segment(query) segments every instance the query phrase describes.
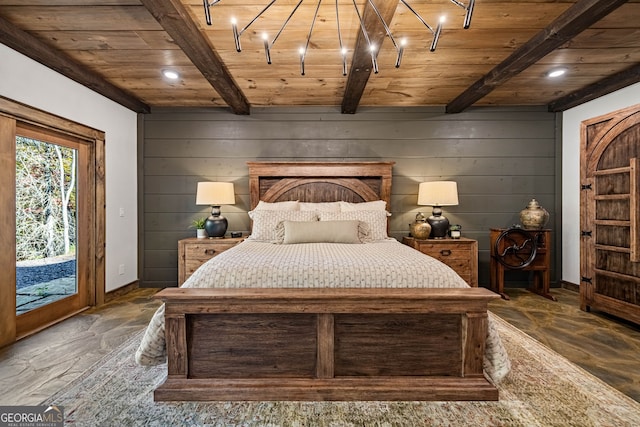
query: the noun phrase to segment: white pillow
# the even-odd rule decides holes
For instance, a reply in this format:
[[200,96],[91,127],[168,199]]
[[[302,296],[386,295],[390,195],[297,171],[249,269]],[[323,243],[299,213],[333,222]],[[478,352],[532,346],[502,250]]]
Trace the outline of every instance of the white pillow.
[[248,239],[252,240],[268,242],[274,242],[278,239],[276,227],[281,221],[317,221],[318,217],[316,212],[312,211],[274,210],[259,210],[253,212],[252,221],[253,219],[252,231]]
[[364,241],[368,242],[377,241],[388,239],[387,228],[387,212],[384,210],[360,210],[358,211],[351,211],[335,213],[336,212],[319,212],[318,214],[321,221],[333,221],[356,220],[363,222],[368,226],[369,232]]
[[341,202],[320,202],[316,203],[310,202],[299,202],[299,209],[302,211],[315,211],[336,212],[340,212],[341,206]]
[[[368,210],[369,211],[378,211],[376,210],[386,211],[386,202],[382,200],[378,200],[374,201],[357,203],[355,203],[340,201],[340,212]],[[387,215],[390,216],[390,214]]]
[[299,206],[298,201],[271,202],[267,202],[260,200],[257,205],[253,210],[248,212],[249,217],[253,220],[253,213],[257,211],[269,210],[272,211],[295,211],[299,210]]
[[362,243],[359,237],[359,227],[360,221],[352,220],[344,221],[283,221],[284,233],[283,244],[310,243],[347,243],[349,244]]

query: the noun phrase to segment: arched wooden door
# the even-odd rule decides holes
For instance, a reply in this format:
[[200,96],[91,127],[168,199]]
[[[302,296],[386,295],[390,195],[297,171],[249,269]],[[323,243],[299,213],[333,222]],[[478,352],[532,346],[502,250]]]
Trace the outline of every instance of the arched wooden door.
[[588,310],[594,308],[640,324],[640,104],[636,106],[583,122],[581,140],[581,281],[580,285],[581,309]]

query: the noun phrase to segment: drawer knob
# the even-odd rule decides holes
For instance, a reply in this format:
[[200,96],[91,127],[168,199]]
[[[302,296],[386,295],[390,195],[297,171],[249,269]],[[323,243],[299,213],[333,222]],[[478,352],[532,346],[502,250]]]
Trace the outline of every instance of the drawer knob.
[[216,251],[215,249],[206,249],[204,252],[205,254],[209,255],[213,255],[217,252]]
[[451,255],[451,250],[447,249],[444,249],[440,251],[440,254],[443,256],[447,256]]

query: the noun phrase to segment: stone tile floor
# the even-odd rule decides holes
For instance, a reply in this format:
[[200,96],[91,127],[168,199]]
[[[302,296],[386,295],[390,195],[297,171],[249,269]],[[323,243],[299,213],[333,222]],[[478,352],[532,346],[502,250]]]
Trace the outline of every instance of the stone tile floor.
[[103,357],[145,326],[161,302],[152,297],[159,289],[136,289],[99,307],[90,309],[12,344],[0,349],[0,405],[36,405],[75,379]]
[[640,402],[640,326],[600,312],[584,312],[579,309],[579,294],[566,289],[552,288],[551,293],[559,300],[555,302],[523,289],[508,289],[507,294],[511,297],[511,301],[497,300],[490,303],[490,311],[494,313],[579,366],[636,400]]

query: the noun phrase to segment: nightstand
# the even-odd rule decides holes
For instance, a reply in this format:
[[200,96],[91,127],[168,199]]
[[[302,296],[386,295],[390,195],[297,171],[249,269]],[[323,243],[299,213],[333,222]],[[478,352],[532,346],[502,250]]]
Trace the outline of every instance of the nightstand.
[[246,237],[234,238],[213,239],[203,238],[187,238],[178,241],[178,286],[182,285],[193,273],[199,267],[207,261],[244,240]]
[[[529,229],[522,230],[529,235],[516,235],[510,239],[503,239],[496,249],[496,242],[503,232],[508,231],[508,229],[500,228],[490,228],[490,248],[491,252],[490,271],[490,289],[501,295],[503,299],[510,300],[509,296],[504,291],[504,275],[505,271],[512,270],[533,271],[533,286],[528,290],[556,302],[556,298],[549,293],[551,273],[551,237],[552,231],[548,229],[533,230]],[[507,250],[515,245],[516,253],[519,248],[519,245],[524,246],[523,241],[529,238],[536,242],[536,254],[532,261],[527,265],[523,267],[513,268],[509,268],[498,261],[498,254],[509,253]],[[522,258],[506,258],[511,262],[515,260],[518,264]],[[530,249],[527,254],[532,254]]]
[[462,237],[458,239],[444,238],[446,239],[431,239],[421,240],[410,237],[403,237],[402,243],[407,245],[425,254],[437,259],[450,267],[472,287],[478,287],[478,241],[471,239]]

